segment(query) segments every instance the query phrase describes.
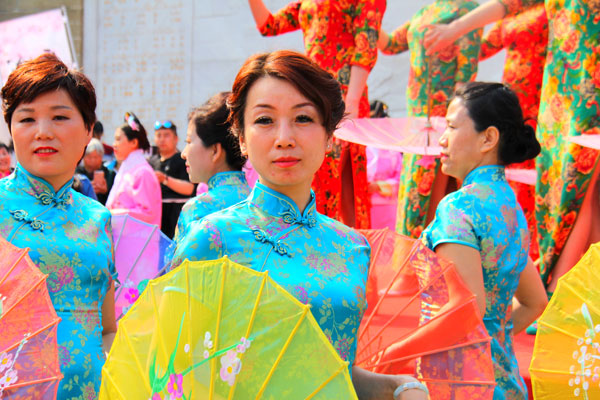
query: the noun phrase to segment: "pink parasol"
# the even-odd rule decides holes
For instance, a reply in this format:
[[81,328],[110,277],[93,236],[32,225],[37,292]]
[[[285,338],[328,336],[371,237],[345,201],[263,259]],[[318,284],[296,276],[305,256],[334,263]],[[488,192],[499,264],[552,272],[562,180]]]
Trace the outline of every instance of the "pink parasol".
[[565,139],[579,145],[590,148],[600,150],[600,135],[592,134],[585,134],[578,136],[570,136]]
[[446,127],[446,120],[441,117],[407,117],[405,118],[363,118],[344,121],[334,134],[339,139],[367,146],[413,154],[436,156],[440,154],[441,148],[437,143]]
[[146,223],[125,214],[112,216],[112,226],[115,256],[115,265],[119,278],[120,284],[115,291],[115,300],[116,314],[118,319],[129,309],[143,291],[148,281],[162,274],[172,257],[175,243],[160,231],[159,226]]
[[13,399],[18,400],[34,399],[39,400],[54,399],[57,393],[58,383],[62,378],[60,371],[56,333],[59,318],[56,313],[47,290],[46,277],[27,255],[28,249],[19,249],[0,237],[0,318],[0,399]]

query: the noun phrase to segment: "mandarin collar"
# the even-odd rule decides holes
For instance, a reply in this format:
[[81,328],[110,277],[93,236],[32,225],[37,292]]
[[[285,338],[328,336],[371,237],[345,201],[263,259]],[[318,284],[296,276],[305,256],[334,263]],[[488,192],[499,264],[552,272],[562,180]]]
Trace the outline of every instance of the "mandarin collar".
[[474,169],[466,176],[463,182],[463,187],[472,183],[489,181],[496,182],[506,182],[505,171],[504,166],[500,165],[484,165],[486,166],[481,166]]
[[17,165],[13,175],[16,185],[26,193],[35,198],[43,205],[53,205],[62,206],[73,203],[71,189],[73,182],[73,177],[57,191],[55,191],[51,184],[42,178],[34,176],[19,164]]
[[230,186],[247,185],[247,182],[244,171],[228,171],[226,172],[221,172],[217,173],[210,178],[207,183],[208,189],[211,190],[219,186]]
[[265,212],[273,216],[280,217],[288,224],[300,224],[305,225],[311,228],[316,226],[316,204],[314,192],[311,190],[310,200],[303,213],[301,213],[298,207],[292,199],[285,195],[269,188],[257,181],[249,197],[250,203]]

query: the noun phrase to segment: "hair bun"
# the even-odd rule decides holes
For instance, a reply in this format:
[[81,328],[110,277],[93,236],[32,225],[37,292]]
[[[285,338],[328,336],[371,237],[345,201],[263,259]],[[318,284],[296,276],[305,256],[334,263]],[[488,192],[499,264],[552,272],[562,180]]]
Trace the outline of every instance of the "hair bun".
[[541,152],[541,147],[539,142],[536,137],[534,128],[531,125],[524,123],[521,128],[520,132],[515,134],[511,135],[510,139],[506,144],[504,151],[501,157],[507,164],[518,163],[535,158]]

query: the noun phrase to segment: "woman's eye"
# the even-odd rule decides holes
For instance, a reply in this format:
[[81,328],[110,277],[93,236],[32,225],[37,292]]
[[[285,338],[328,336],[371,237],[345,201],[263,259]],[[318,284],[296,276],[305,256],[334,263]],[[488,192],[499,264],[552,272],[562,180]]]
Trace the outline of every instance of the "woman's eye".
[[34,120],[33,118],[29,117],[25,118],[24,118],[19,121],[20,123],[24,123],[33,122]]
[[314,119],[307,115],[300,115],[296,117],[296,120],[301,123],[307,123],[314,122]]
[[59,120],[66,120],[69,118],[67,117],[62,115],[58,115],[54,117],[54,119]]
[[266,125],[267,124],[272,123],[272,119],[270,117],[262,116],[257,118],[256,117],[255,123],[258,124]]

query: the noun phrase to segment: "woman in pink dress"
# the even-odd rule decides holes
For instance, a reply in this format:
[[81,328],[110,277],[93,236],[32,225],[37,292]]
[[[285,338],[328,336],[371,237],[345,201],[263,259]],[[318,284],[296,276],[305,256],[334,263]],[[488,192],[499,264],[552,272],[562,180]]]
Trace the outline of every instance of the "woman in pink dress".
[[110,210],[113,215],[127,214],[135,218],[148,223],[160,226],[161,222],[162,202],[160,185],[152,168],[144,157],[144,151],[148,150],[150,146],[145,129],[133,113],[126,113],[125,118],[127,123],[122,125],[115,131],[114,150],[116,159],[121,165],[118,172],[106,203],[106,207]]

